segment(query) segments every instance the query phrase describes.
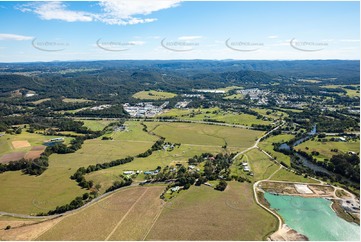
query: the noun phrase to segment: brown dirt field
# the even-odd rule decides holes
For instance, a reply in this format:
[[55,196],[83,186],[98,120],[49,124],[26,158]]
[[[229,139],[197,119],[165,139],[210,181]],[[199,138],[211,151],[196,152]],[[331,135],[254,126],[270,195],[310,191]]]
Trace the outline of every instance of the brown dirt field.
[[16,161],[21,159],[24,158],[24,157],[26,153],[24,152],[13,152],[15,153],[6,154],[2,156],[1,155],[0,162],[1,163],[5,164],[10,162],[11,161]]
[[30,151],[23,157],[28,160],[33,160],[40,157],[40,155],[44,152],[42,151]]
[[[148,212],[143,212],[150,206],[154,213],[159,210],[155,207],[159,206],[155,201],[160,196],[161,192],[164,188],[154,187],[134,187],[121,190],[102,200],[78,212],[67,216],[55,226],[41,236],[36,240],[105,240],[110,234],[116,239],[122,236],[122,232],[126,233],[137,238],[143,236],[146,228],[134,232],[133,226],[138,223],[147,226],[153,218],[153,214],[148,214]],[[133,230],[128,231],[124,231],[123,226]],[[141,221],[135,221],[139,219]]]
[[44,151],[46,148],[46,146],[41,145],[39,146],[33,146],[31,149],[31,151]]
[[[5,227],[8,225],[12,225],[17,226],[25,223],[30,225],[28,225],[24,226],[7,230],[0,229],[0,240],[3,241],[3,240],[10,241],[27,241],[36,239],[37,237],[52,227],[59,222],[63,218],[58,218],[56,219],[50,220],[43,222],[38,223],[33,221],[1,221],[1,224],[6,224]],[[28,223],[32,223],[34,224],[30,224]]]
[[165,187],[152,187],[148,189],[143,198],[139,200],[133,208],[125,218],[119,225],[115,232],[110,236],[109,240],[135,240],[139,241],[144,239],[151,227],[157,216],[161,211],[164,203],[162,199],[159,198]]
[[183,191],[176,197],[166,204],[160,216],[152,229],[145,240],[240,240],[246,240],[250,241],[257,240],[264,240],[269,233],[276,230],[277,224],[276,218],[260,207],[254,201],[252,187],[253,186],[247,183],[229,182],[227,190],[221,192],[202,185],[201,187],[192,186],[188,191]]
[[334,192],[334,188],[330,186],[322,186],[312,185],[308,185],[308,186],[315,194],[320,195],[328,195],[332,196]]
[[12,141],[12,144],[15,149],[22,148],[30,147],[31,145],[28,141],[24,140],[26,141]]

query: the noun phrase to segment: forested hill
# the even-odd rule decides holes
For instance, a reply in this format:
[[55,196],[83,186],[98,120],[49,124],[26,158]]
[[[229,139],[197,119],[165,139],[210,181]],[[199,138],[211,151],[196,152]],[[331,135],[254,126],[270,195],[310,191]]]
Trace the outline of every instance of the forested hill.
[[360,64],[360,60],[305,60],[283,61],[247,60],[222,60],[220,61],[208,60],[121,60],[116,60],[112,61],[89,61],[67,62],[51,62],[45,63],[41,62],[29,63],[0,63],[0,71],[15,70],[22,72],[26,70],[49,72],[59,69],[72,67],[73,68],[102,69],[123,68],[127,69],[132,68],[143,68],[156,70],[173,71],[181,72],[185,75],[193,75],[199,73],[215,73],[245,71],[259,71],[274,75],[282,75],[288,77],[302,78],[309,77],[336,78],[340,81],[344,82],[348,81],[354,83],[359,82]]

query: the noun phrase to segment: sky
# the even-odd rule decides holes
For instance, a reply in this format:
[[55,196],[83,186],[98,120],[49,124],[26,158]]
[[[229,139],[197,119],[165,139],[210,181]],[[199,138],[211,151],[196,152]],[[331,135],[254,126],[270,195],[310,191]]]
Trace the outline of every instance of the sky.
[[202,59],[279,60],[324,59],[360,59],[360,5],[359,1],[345,2],[254,2],[234,1],[228,2],[212,1],[144,0],[109,0],[105,1],[45,1],[35,2],[23,1],[17,2],[0,0],[0,62],[65,61],[78,60],[179,59]]

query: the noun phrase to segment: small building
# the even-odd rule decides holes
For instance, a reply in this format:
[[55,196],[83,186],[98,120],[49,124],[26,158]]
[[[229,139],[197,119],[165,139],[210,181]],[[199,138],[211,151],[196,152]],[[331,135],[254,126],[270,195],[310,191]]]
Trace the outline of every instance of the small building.
[[245,166],[244,169],[245,172],[249,172],[250,171],[250,167],[249,166]]
[[243,166],[248,166],[248,163],[247,162],[243,162],[242,165]]
[[342,137],[338,137],[337,140],[344,142],[346,141],[346,138]]
[[133,175],[136,173],[133,171],[124,171],[123,174],[126,175]]
[[175,192],[179,191],[180,187],[178,186],[174,187],[173,186],[170,190],[173,192]]
[[196,167],[192,165],[189,165],[188,168],[192,170]]

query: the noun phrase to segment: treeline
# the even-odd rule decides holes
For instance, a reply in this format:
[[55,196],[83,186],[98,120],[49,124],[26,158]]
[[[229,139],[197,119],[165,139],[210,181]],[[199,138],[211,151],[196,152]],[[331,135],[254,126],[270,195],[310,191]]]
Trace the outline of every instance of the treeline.
[[86,181],[84,175],[92,172],[104,169],[106,169],[123,164],[128,163],[134,160],[134,157],[128,157],[126,158],[114,160],[110,162],[106,162],[101,164],[91,165],[90,164],[87,168],[83,167],[78,168],[78,170],[70,177],[72,180],[76,180],[79,186],[83,188],[90,189],[93,185],[93,181]]
[[138,155],[137,156],[137,157],[144,158],[149,156],[155,151],[163,149],[163,145],[164,145],[165,138],[162,138],[160,139],[153,144],[151,148],[144,152]]

